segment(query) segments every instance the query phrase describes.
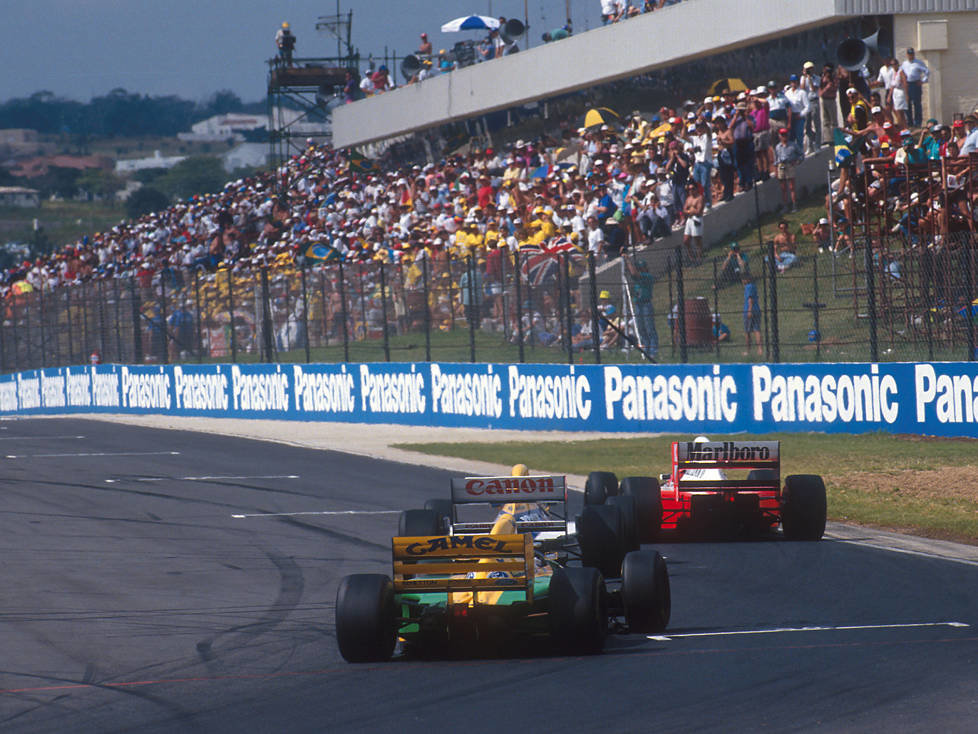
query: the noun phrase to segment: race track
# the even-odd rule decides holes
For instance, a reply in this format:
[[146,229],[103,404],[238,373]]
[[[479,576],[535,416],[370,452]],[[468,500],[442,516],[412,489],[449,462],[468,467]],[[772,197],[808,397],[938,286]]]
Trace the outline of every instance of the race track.
[[831,541],[662,545],[672,574],[673,621],[664,638],[611,637],[605,654],[588,658],[549,657],[348,665],[339,657],[332,628],[337,579],[352,572],[389,572],[389,542],[401,510],[447,494],[448,472],[244,439],[68,419],[0,422],[0,536],[3,601],[0,611],[0,732],[125,732],[496,732],[514,727],[539,732],[929,731],[972,732],[978,719],[978,565]]

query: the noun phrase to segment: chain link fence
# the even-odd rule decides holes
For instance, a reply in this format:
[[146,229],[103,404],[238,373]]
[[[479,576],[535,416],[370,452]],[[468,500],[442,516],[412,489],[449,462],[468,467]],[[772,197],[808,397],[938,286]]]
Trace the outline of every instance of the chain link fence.
[[[782,273],[773,242],[745,249],[745,268],[756,291],[756,313],[749,309],[741,271],[720,255],[690,267],[677,248],[649,294],[637,288],[622,258],[603,264],[577,254],[496,256],[485,259],[431,258],[397,264],[336,263],[243,272],[187,273],[169,270],[151,277],[94,281],[49,292],[35,290],[9,297],[0,331],[0,367],[5,372],[99,361],[137,363],[199,362],[464,361],[598,363],[605,362],[878,361],[975,360],[976,272],[974,235],[966,231],[946,240],[939,248],[908,248],[895,255],[858,236],[835,251],[801,255]],[[752,340],[746,340],[746,328],[757,329]]]

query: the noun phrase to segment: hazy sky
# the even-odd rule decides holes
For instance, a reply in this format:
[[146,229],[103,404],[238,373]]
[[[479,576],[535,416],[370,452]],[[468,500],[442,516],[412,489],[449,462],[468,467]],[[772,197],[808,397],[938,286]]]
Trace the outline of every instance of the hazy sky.
[[[274,53],[273,35],[283,21],[288,21],[297,37],[296,56],[335,56],[336,40],[315,30],[318,16],[336,13],[337,0],[28,0],[1,0],[3,28],[0,46],[0,101],[42,90],[84,101],[117,87],[153,95],[175,94],[188,99],[201,99],[220,89],[231,89],[248,102],[264,98],[266,62]],[[439,25],[460,16],[476,13],[524,18],[524,3],[528,8],[533,46],[541,44],[540,35],[563,24],[568,4],[577,32],[600,25],[599,0],[419,0],[340,0],[340,12],[353,11],[353,43],[364,57],[370,52],[382,56],[385,46],[401,55],[416,48],[421,30],[427,31],[436,50],[467,38],[478,39],[476,31],[441,35]]]

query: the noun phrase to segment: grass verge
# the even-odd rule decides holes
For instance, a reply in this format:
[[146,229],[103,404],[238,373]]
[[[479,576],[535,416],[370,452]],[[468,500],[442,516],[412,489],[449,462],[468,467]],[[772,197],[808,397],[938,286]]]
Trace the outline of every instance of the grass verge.
[[[806,473],[822,474],[828,490],[828,512],[831,520],[904,531],[915,535],[978,544],[978,441],[972,439],[947,439],[877,433],[858,435],[802,434],[736,435],[736,440],[781,440],[783,458],[782,475]],[[690,437],[663,435],[652,437],[571,441],[476,443],[397,444],[398,448],[424,453],[506,464],[525,463],[537,470],[585,475],[592,470],[612,470],[620,477],[632,475],[655,475],[669,470],[669,442]]]

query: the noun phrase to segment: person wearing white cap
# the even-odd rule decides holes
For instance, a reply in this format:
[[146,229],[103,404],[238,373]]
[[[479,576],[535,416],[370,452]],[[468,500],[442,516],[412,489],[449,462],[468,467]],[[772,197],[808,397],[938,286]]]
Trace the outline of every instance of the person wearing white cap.
[[805,136],[807,140],[807,149],[808,153],[814,153],[821,144],[820,117],[818,107],[818,90],[820,79],[815,73],[815,64],[811,61],[806,61],[803,66],[803,72],[800,78],[800,86],[807,94],[808,105],[805,117]]

